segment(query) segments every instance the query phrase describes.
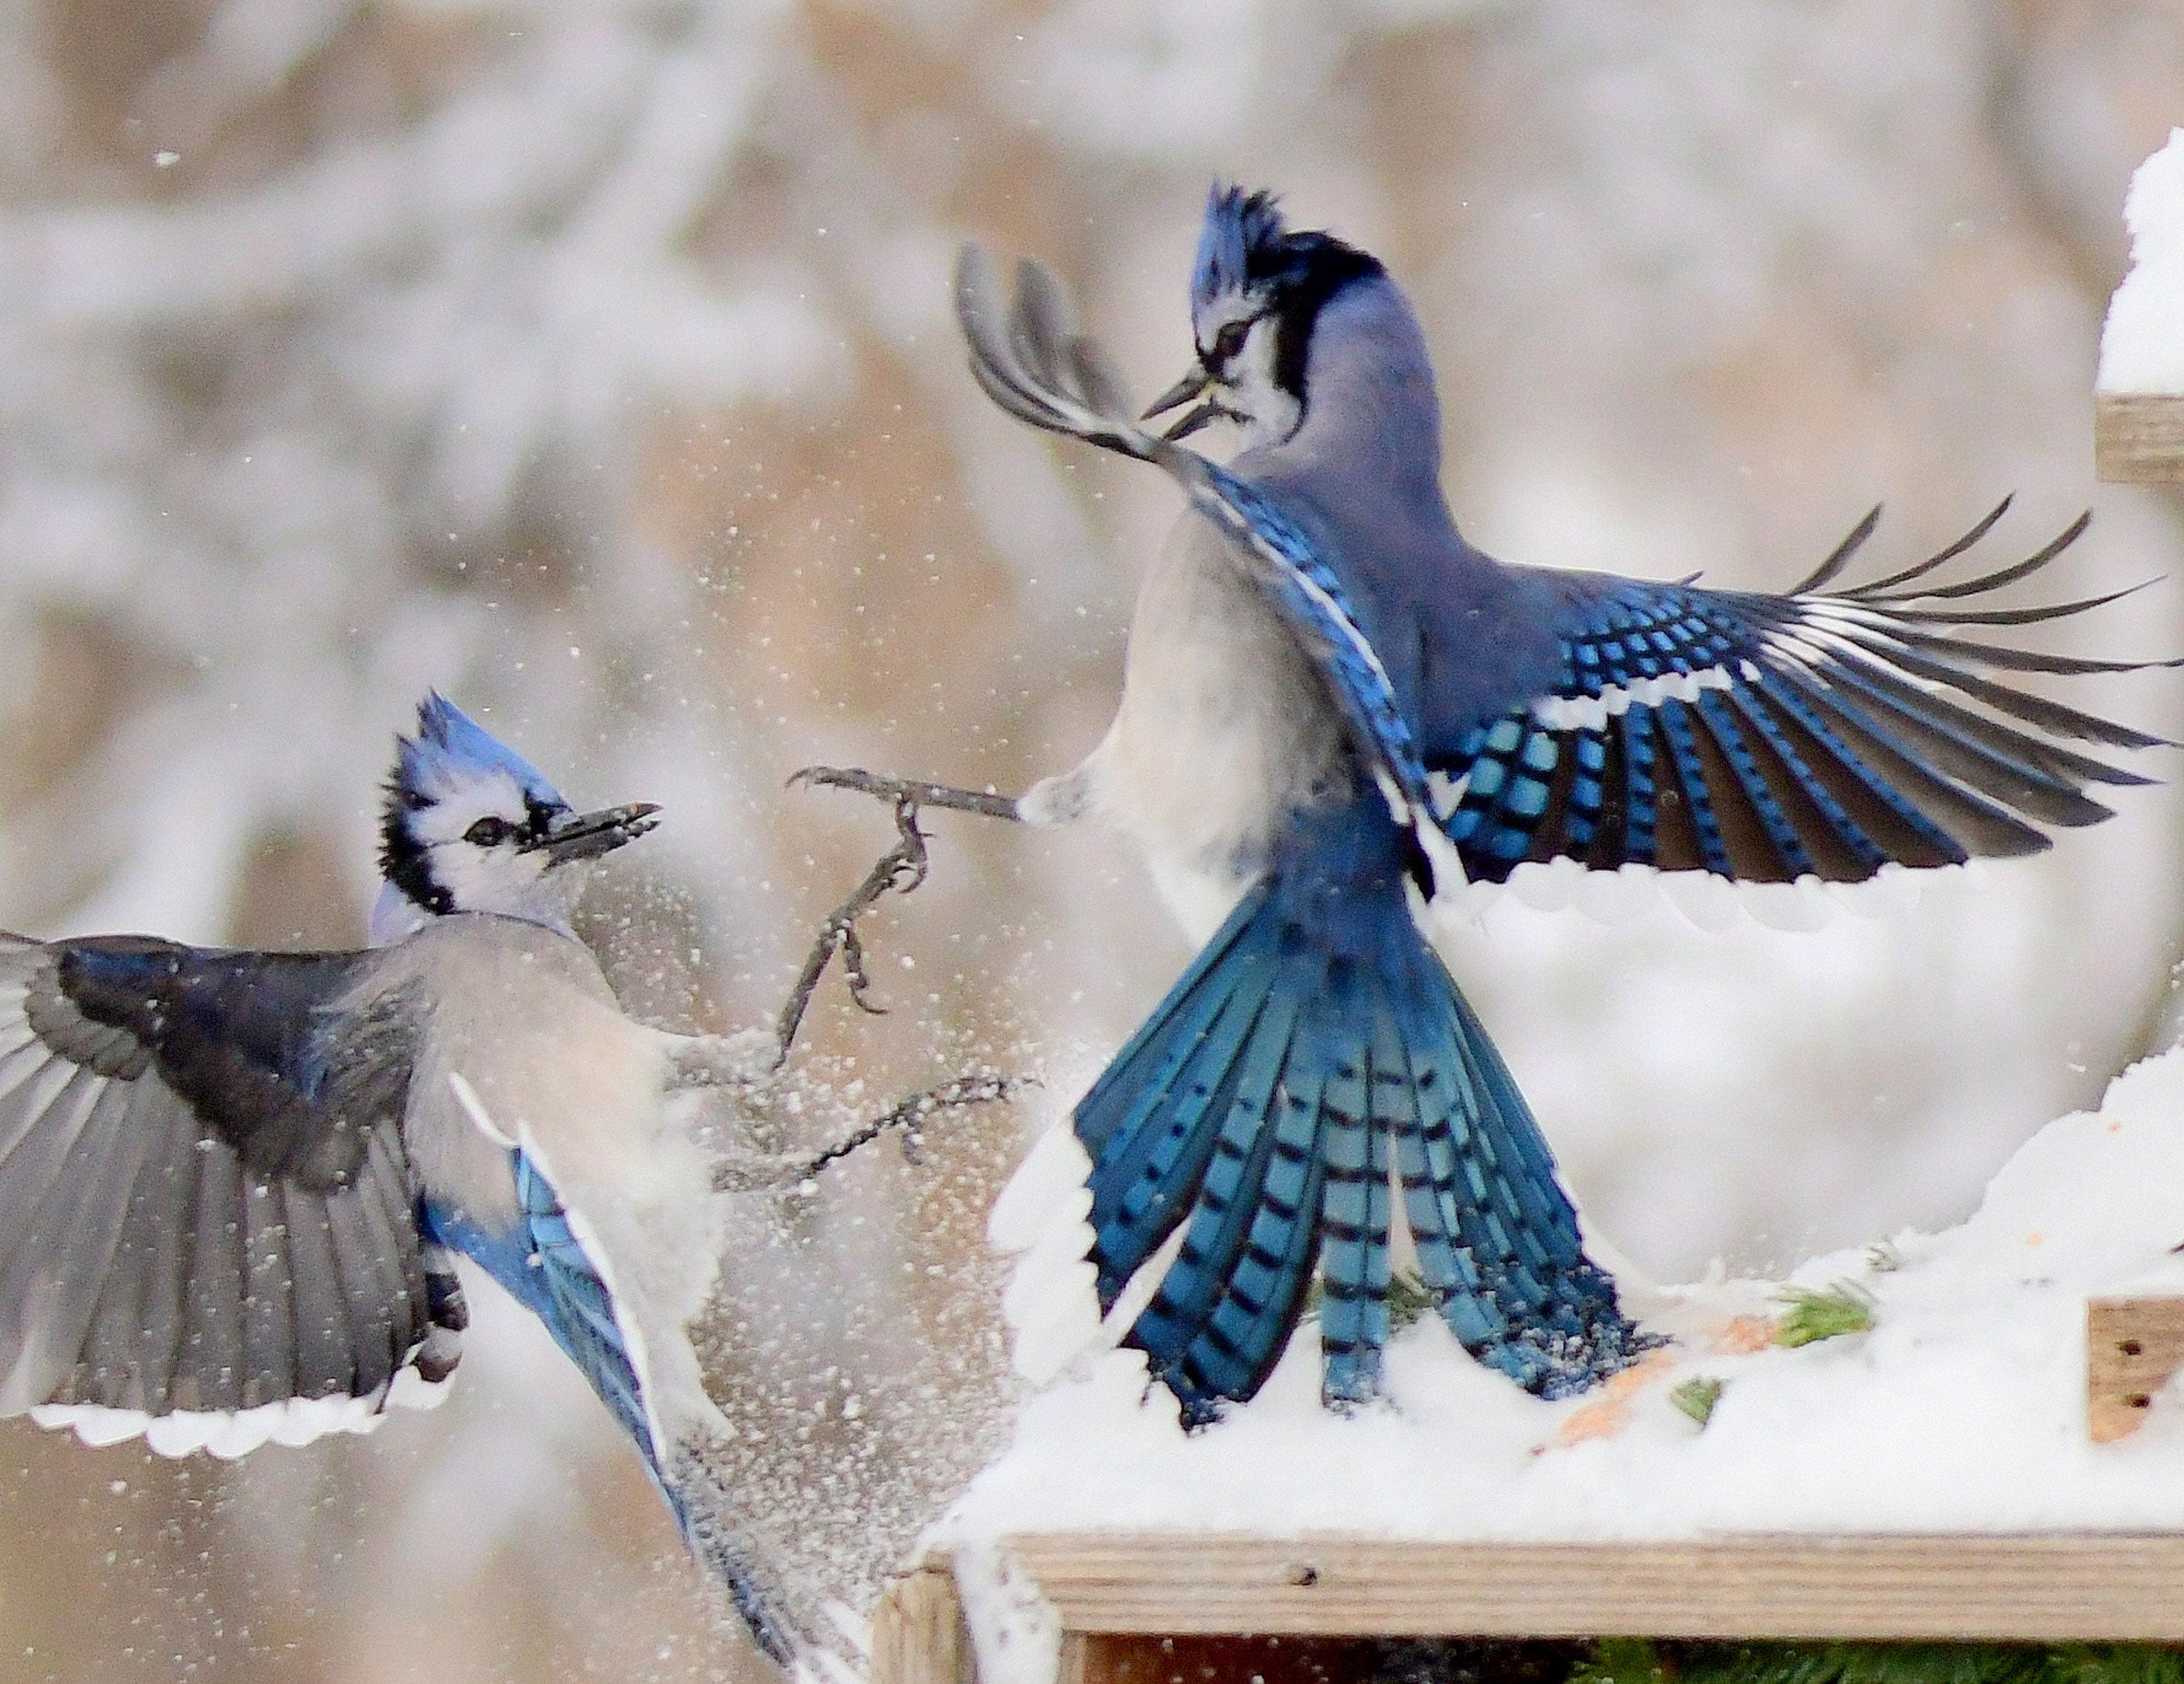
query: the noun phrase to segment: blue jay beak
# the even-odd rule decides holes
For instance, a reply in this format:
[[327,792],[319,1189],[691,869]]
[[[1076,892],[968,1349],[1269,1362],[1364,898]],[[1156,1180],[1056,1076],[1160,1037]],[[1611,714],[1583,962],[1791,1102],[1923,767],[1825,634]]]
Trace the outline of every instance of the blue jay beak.
[[1201,365],[1194,368],[1151,403],[1144,411],[1140,418],[1148,420],[1199,396],[1212,381],[1212,375]]
[[[1149,419],[1199,396],[1217,383],[1214,374],[1201,364],[1187,374],[1144,411],[1142,418]],[[1184,439],[1214,420],[1234,413],[1216,398],[1208,398],[1187,412],[1162,433],[1163,438],[1170,441]]]
[[531,846],[548,854],[549,863],[554,866],[598,857],[637,839],[655,827],[658,807],[655,803],[638,802],[581,814],[566,814],[558,819],[545,838]]

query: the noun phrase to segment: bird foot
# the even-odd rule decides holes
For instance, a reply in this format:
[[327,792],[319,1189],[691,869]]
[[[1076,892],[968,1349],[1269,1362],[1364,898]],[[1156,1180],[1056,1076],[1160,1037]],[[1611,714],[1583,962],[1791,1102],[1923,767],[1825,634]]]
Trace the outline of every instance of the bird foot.
[[892,777],[858,769],[808,766],[793,774],[787,784],[844,789],[895,802],[899,810],[906,806],[913,814],[918,807],[931,806],[1009,820],[1020,818],[1016,800],[990,792],[976,792],[940,783]]
[[777,1023],[775,1064],[785,1062],[818,983],[836,953],[842,955],[846,983],[854,1004],[871,1014],[885,1014],[885,1008],[873,1002],[857,923],[888,892],[909,894],[923,883],[930,868],[925,836],[916,822],[920,806],[930,805],[1006,818],[1017,818],[1016,802],[1009,798],[939,784],[885,777],[858,770],[812,766],[793,773],[788,785],[843,788],[893,802],[898,843],[882,857],[858,888],[826,919]]
[[935,1114],[1012,1098],[1025,1087],[1037,1085],[1036,1078],[982,1071],[913,1094],[818,1154],[770,1154],[734,1149],[722,1155],[713,1181],[717,1191],[734,1192],[799,1185],[888,1133],[901,1131],[905,1159],[917,1164],[924,1125]]
[[899,841],[878,861],[852,894],[826,918],[777,1022],[774,1036],[774,1067],[785,1063],[818,983],[836,953],[842,954],[845,982],[854,1003],[870,1014],[885,1014],[886,1009],[872,1001],[858,921],[890,890],[907,895],[922,884],[930,868],[925,837],[915,822],[915,805],[906,798],[897,797],[895,809]]

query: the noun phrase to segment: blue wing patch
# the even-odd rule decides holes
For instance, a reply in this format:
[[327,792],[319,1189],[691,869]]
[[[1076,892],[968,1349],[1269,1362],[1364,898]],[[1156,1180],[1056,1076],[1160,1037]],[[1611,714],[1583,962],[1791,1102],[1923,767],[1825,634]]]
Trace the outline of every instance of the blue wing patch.
[[[502,1232],[488,1230],[465,1213],[428,1198],[421,1210],[428,1235],[475,1261],[541,1320],[644,1455],[656,1482],[667,1490],[661,1459],[666,1447],[657,1445],[639,1376],[616,1317],[607,1283],[578,1241],[566,1208],[529,1155],[519,1149],[508,1153],[520,1215],[516,1225]],[[681,1516],[681,1506],[670,1491],[670,1500]]]
[[1983,644],[1925,630],[1926,623],[2016,625],[2081,611],[2114,598],[2002,611],[1914,603],[1977,596],[2044,565],[2083,529],[2082,521],[2028,561],[1965,583],[1889,593],[1964,547],[1867,588],[1817,593],[1871,528],[1870,519],[1804,590],[1781,597],[1592,575],[1552,575],[1562,670],[1555,684],[1472,730],[1446,761],[1432,764],[1443,826],[1473,878],[1502,880],[1520,862],[1565,857],[1600,870],[1633,863],[1754,882],[1861,881],[1891,861],[1921,867],[2040,850],[2050,842],[2043,827],[2089,825],[2110,813],[2086,788],[2150,781],[2063,746],[2062,738],[2139,749],[2163,741],[2019,691],[1987,676],[1996,670],[2070,674],[2133,669],[2138,663],[2088,661]]
[[1244,551],[1265,565],[1259,582],[1323,677],[1366,763],[1384,773],[1413,812],[1422,816],[1432,811],[1429,781],[1414,732],[1381,661],[1363,631],[1347,592],[1305,532],[1260,489],[1218,466],[1202,462],[1203,471],[1188,481],[1195,508],[1239,541]]

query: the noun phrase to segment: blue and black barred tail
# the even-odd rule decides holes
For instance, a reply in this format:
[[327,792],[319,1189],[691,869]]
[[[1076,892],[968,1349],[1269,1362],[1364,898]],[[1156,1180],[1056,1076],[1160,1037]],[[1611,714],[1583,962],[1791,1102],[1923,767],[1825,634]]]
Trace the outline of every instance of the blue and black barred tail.
[[1332,1403],[1373,1397],[1387,1335],[1391,1189],[1399,1181],[1421,1273],[1449,1325],[1474,1356],[1543,1397],[1568,1394],[1623,1366],[1647,1341],[1620,1312],[1612,1280],[1584,1256],[1575,1217],[1536,1124],[1484,1031],[1413,923],[1403,890],[1405,838],[1374,798],[1300,824],[1269,878],[1246,897],[1148,1023],[1077,1108],[1075,1126],[1090,1156],[1098,1296],[1107,1309],[1188,1215],[1180,1246],[1129,1334],[1195,1422],[1210,1418],[1220,1401],[1250,1398],[1279,1359],[1302,1311],[1315,1263],[1320,1277],[1324,1396]]

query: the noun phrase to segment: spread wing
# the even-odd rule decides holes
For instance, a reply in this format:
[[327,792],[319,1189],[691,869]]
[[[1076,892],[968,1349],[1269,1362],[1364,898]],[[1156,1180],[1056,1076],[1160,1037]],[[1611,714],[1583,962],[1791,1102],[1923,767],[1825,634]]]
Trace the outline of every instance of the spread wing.
[[2133,670],[2138,664],[2080,660],[1950,637],[1937,627],[2025,625],[2084,611],[2125,592],[2048,607],[1996,610],[1971,604],[2048,564],[2086,529],[2084,518],[2025,561],[1952,585],[1927,583],[1935,570],[1977,541],[2007,504],[1938,555],[1870,585],[1825,590],[1875,528],[1876,509],[1809,580],[1785,595],[1718,590],[1592,574],[1532,575],[1557,602],[1554,625],[1562,659],[1557,681],[1471,731],[1449,757],[1435,756],[1436,811],[1474,878],[1502,880],[1519,862],[1566,857],[1595,869],[1633,863],[1754,882],[1862,881],[1890,862],[1923,867],[2048,848],[2047,826],[2084,826],[2110,815],[2088,790],[2150,781],[2069,746],[2073,741],[2138,750],[2164,741],[2002,682],[1996,673],[2078,674]]
[[[1936,570],[1985,536],[2002,508],[1938,555],[1864,587],[1825,590],[1873,529],[1877,510],[1805,582],[1782,596],[1514,568],[1509,611],[1546,616],[1501,629],[1530,645],[1544,631],[1560,658],[1543,686],[1426,751],[1346,590],[1303,527],[1259,488],[1137,424],[1097,345],[1077,332],[1057,282],[1038,264],[1021,264],[1014,300],[1004,312],[990,267],[974,247],[959,263],[956,299],[976,379],[999,406],[1025,421],[1161,466],[1183,486],[1198,511],[1224,530],[1319,670],[1361,757],[1414,812],[1439,819],[1473,879],[1502,880],[1522,862],[1570,858],[1594,869],[1633,863],[1754,882],[1861,881],[1891,862],[1924,867],[2048,847],[2046,826],[2081,826],[2110,814],[2087,790],[2150,781],[2068,746],[2074,741],[2133,750],[2165,741],[2021,690],[1996,673],[2081,674],[2151,664],[2083,660],[1951,637],[1937,627],[2027,625],[2098,607],[2114,596],[2033,609],[1984,609],[1978,600],[2045,567],[2084,530],[2083,519],[2025,561],[1956,584],[1928,583]],[[1474,631],[1436,641],[1427,626],[1425,661],[1472,678],[1481,658]]]
[[136,936],[44,943],[0,934],[0,1407],[101,1442],[141,1432],[164,1454],[207,1447],[221,1454],[370,1426],[399,1376],[437,1382],[452,1367],[461,1305],[443,1270],[428,1270],[414,1213],[414,1178],[399,1133],[414,1042],[403,1002],[360,992],[371,955],[223,953]]
[[1301,526],[1251,483],[1138,425],[1097,343],[1077,332],[1063,291],[1047,269],[1032,261],[1019,265],[1015,299],[1004,312],[992,269],[979,248],[966,246],[957,265],[956,301],[974,377],[998,406],[1023,421],[1158,465],[1178,480],[1198,511],[1229,536],[1239,557],[1316,666],[1363,761],[1417,813],[1429,811],[1427,771],[1407,715],[1342,584]]

